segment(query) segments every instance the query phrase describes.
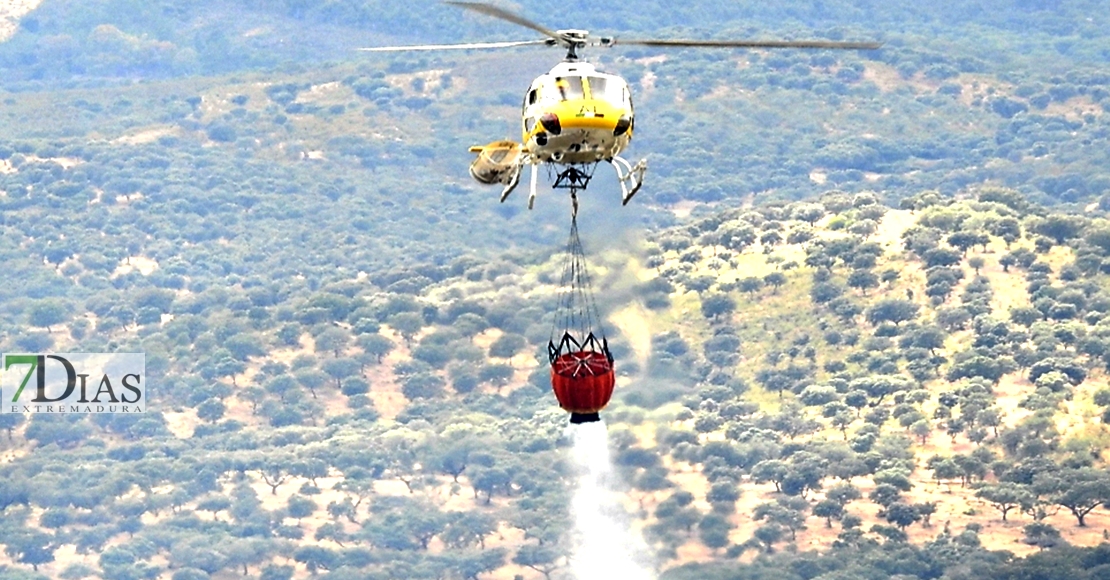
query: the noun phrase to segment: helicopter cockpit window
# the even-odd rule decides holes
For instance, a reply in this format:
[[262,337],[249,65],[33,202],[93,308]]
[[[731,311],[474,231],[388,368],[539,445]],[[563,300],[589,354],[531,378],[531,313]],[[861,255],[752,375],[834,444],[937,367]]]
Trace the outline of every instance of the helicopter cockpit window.
[[582,79],[581,77],[556,77],[555,82],[555,87],[560,100],[564,101],[567,100],[580,99],[584,98],[584,93]]
[[625,84],[616,79],[612,79],[604,77],[588,77],[587,79],[593,99],[603,100],[610,103],[622,105],[626,103],[627,97],[627,92]]

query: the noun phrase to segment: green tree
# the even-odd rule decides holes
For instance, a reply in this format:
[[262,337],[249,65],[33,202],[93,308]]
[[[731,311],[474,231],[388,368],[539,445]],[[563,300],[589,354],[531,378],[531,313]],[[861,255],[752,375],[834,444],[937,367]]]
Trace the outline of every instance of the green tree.
[[208,399],[198,405],[196,410],[198,418],[209,423],[214,423],[223,417],[226,410],[226,407],[222,401],[214,399]]
[[739,290],[753,296],[761,290],[764,283],[761,278],[752,276],[753,277],[748,277],[742,278],[738,281],[737,286]]
[[335,358],[339,358],[342,353],[348,346],[350,339],[350,334],[344,329],[336,327],[329,327],[315,337],[315,347],[317,353],[324,352],[332,353]]
[[252,333],[239,333],[227,338],[223,343],[223,346],[232,356],[236,361],[245,361],[250,357],[256,357],[265,355],[266,351],[261,342],[258,336]]
[[964,256],[971,247],[978,245],[986,245],[989,241],[989,237],[985,234],[967,231],[961,231],[950,234],[946,240],[950,245],[959,249]]
[[553,546],[526,544],[519,547],[512,560],[514,564],[530,568],[542,574],[546,580],[551,580],[553,573],[563,566],[559,563],[563,559]]
[[891,505],[901,500],[901,491],[893,485],[889,484],[878,484],[869,495],[869,498],[875,503],[884,507]]
[[778,459],[768,459],[755,464],[752,469],[751,474],[752,480],[757,483],[763,483],[770,482],[774,484],[775,491],[781,493],[782,489],[782,481],[786,477],[788,466],[786,462]]
[[779,288],[787,283],[787,277],[783,272],[775,271],[768,274],[763,277],[763,282],[766,286],[770,286],[773,290],[772,293],[777,294]]
[[450,512],[447,516],[447,524],[440,536],[444,543],[455,549],[463,549],[477,546],[485,550],[485,538],[496,532],[498,522],[492,515],[482,512],[472,510],[463,512]]
[[753,532],[753,538],[765,547],[767,553],[772,553],[774,544],[781,541],[788,531],[783,525],[772,522],[761,526]]
[[502,364],[489,364],[481,367],[478,374],[480,380],[494,385],[499,389],[508,384],[515,372],[511,366]]
[[335,380],[337,389],[342,389],[342,382],[345,378],[354,376],[358,373],[361,366],[358,361],[352,358],[342,357],[323,360],[322,370]]
[[879,278],[873,271],[866,269],[858,269],[852,271],[846,282],[848,286],[860,290],[865,296],[868,290],[879,286]]
[[1055,473],[1038,475],[1034,481],[1034,489],[1048,497],[1049,501],[1066,508],[1076,517],[1079,527],[1086,527],[1085,517],[1095,508],[1110,501],[1110,473],[1100,469],[1085,467],[1077,469],[1066,469]]
[[983,484],[976,491],[976,496],[986,501],[999,510],[1002,516],[1002,521],[1007,521],[1007,514],[1016,507],[1020,511],[1027,511],[1031,509],[1036,499],[1034,492],[1026,486],[1011,482],[1002,482],[993,484]]
[[24,532],[20,533],[14,533],[5,538],[5,552],[13,559],[18,562],[31,565],[33,570],[37,572],[39,566],[54,561],[55,539],[52,535],[40,532]]
[[259,470],[264,482],[271,487],[272,495],[276,495],[277,488],[288,480],[290,476],[289,467],[289,459],[280,457],[270,457],[263,460]]
[[383,357],[389,353],[395,346],[393,342],[383,335],[377,333],[360,335],[356,341],[359,346],[367,354],[375,357],[376,361],[380,364]]
[[735,309],[735,303],[731,297],[723,293],[714,293],[705,295],[702,300],[701,309],[703,316],[715,321],[721,316],[729,316]]
[[56,299],[45,299],[35,303],[30,309],[28,316],[28,321],[30,325],[38,327],[46,327],[48,332],[52,332],[52,326],[62,323],[68,318],[69,310],[66,304]]
[[310,498],[296,494],[289,497],[287,502],[286,513],[291,517],[300,520],[313,514],[318,507],[315,501]]
[[885,507],[885,518],[891,523],[898,527],[899,530],[904,530],[905,528],[921,519],[921,514],[913,506],[900,502],[896,502]]
[[350,397],[361,395],[366,395],[370,390],[370,383],[360,376],[353,376],[346,380],[341,390],[344,395]]
[[388,318],[388,324],[401,335],[406,344],[410,345],[414,337],[424,327],[425,323],[423,317],[416,313],[412,312],[401,312]]
[[706,500],[712,504],[723,504],[728,506],[728,512],[732,512],[736,501],[740,498],[741,493],[739,488],[735,483],[726,480],[713,483],[706,495]]
[[232,504],[231,499],[226,496],[220,495],[212,495],[201,498],[197,503],[195,508],[199,511],[204,511],[211,512],[214,520],[219,521],[218,512],[229,510]]
[[811,226],[823,217],[827,212],[825,206],[817,203],[799,203],[793,206],[791,213],[792,218],[798,220],[803,221],[811,225]]
[[294,550],[292,555],[294,560],[305,565],[310,573],[315,574],[320,570],[332,570],[339,562],[339,555],[334,551],[330,549],[318,546],[308,545],[303,545]]
[[[306,368],[297,369],[294,374],[295,380],[303,387],[308,389],[314,399],[317,398],[316,389],[324,385],[328,378],[328,374],[314,367],[304,367]],[[347,370],[336,366],[347,364],[343,362],[331,362],[333,370],[341,373]],[[331,359],[334,361],[343,361],[348,359]]]
[[294,566],[269,564],[262,569],[259,580],[291,580],[295,571]]
[[1059,545],[1063,541],[1060,532],[1056,528],[1049,524],[1041,521],[1037,521],[1026,525],[1023,529],[1024,535],[1023,541],[1027,544],[1037,546],[1042,549],[1049,548]]
[[813,514],[818,517],[826,518],[826,528],[832,528],[832,519],[839,519],[844,513],[844,506],[839,502],[830,499],[826,499],[819,502],[813,506]]
[[985,260],[980,256],[974,256],[968,260],[968,265],[975,271],[975,275],[979,276],[981,268],[985,267]]
[[1077,216],[1055,213],[1053,213],[1038,221],[1033,224],[1032,231],[1038,234],[1046,236],[1053,239],[1057,245],[1063,244],[1068,240],[1079,236],[1085,224],[1086,220]]
[[757,505],[752,514],[754,520],[765,520],[769,523],[780,525],[790,532],[791,541],[796,540],[796,532],[806,529],[805,522],[806,517],[805,512],[809,504],[802,498],[781,498],[774,502],[765,502]]
[[424,398],[429,399],[438,397],[442,395],[445,384],[444,380],[437,375],[426,373],[419,373],[404,378],[402,384],[402,394],[411,401]]
[[906,321],[916,319],[919,309],[918,305],[908,300],[900,299],[883,299],[874,304],[866,313],[866,317],[868,322],[876,326],[882,322],[891,322],[896,325]]
[[271,542],[259,538],[244,539],[238,538],[223,543],[220,550],[228,567],[241,568],[243,575],[249,575],[249,566],[258,564],[269,559],[275,547]]
[[512,362],[512,358],[527,346],[527,342],[524,336],[512,333],[503,333],[489,346],[489,356],[508,359],[511,367]]
[[703,517],[701,521],[698,525],[698,534],[703,544],[712,549],[716,550],[727,546],[729,542],[729,533],[731,525],[726,518],[719,514],[715,513],[710,513]]

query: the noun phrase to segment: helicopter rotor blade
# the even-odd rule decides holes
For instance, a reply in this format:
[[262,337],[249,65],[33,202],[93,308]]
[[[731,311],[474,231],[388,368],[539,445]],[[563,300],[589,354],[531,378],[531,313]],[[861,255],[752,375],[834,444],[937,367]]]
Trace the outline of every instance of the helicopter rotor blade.
[[358,48],[357,51],[370,52],[386,52],[419,51],[455,50],[476,49],[484,49],[505,48],[530,45],[542,45],[551,43],[546,39],[540,39],[538,40],[491,42],[466,43],[450,44],[420,45],[377,47]]
[[482,2],[448,0],[444,3],[480,13],[507,21],[530,29],[558,41],[562,41],[562,37],[556,32],[546,28],[541,25],[519,15],[494,5]]
[[790,48],[813,49],[843,49],[866,50],[878,49],[883,45],[879,42],[849,42],[827,41],[756,41],[740,40],[736,41],[728,40],[686,40],[682,39],[666,40],[634,40],[612,39],[608,45],[632,45],[658,47],[714,47],[737,48]]

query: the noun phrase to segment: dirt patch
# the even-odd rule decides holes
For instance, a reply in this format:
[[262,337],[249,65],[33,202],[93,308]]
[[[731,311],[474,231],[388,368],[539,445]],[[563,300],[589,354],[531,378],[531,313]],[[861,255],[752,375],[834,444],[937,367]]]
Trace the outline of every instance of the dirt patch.
[[1024,277],[1013,272],[1005,272],[999,261],[1000,257],[1009,251],[1001,240],[996,240],[987,246],[987,250],[978,252],[972,251],[968,255],[982,257],[985,265],[978,271],[981,275],[989,280],[992,292],[991,306],[995,313],[1004,317],[1011,309],[1030,305],[1029,296]]
[[[197,417],[195,410],[190,409],[180,412],[168,411],[163,413],[167,428],[177,439],[188,439],[192,436],[196,426],[200,421]],[[232,404],[232,399],[228,397],[227,402]]]
[[879,63],[868,63],[863,74],[863,78],[868,81],[872,82],[884,92],[890,92],[901,86],[907,84],[895,67]]
[[[406,93],[428,97],[436,94],[437,90],[442,90],[444,86],[443,77],[452,73],[450,69],[434,69],[405,74],[388,75],[385,80],[390,84],[405,91]],[[452,77],[452,88],[454,88],[454,77]]]
[[503,334],[503,331],[497,328],[489,328],[472,337],[472,343],[487,352],[492,344]]
[[128,273],[134,270],[138,270],[143,276],[148,276],[159,267],[158,262],[152,259],[141,256],[130,256],[122,261],[112,273],[111,279]]
[[411,359],[411,353],[404,341],[398,334],[387,327],[383,326],[380,332],[395,343],[395,347],[383,358],[380,364],[367,368],[365,375],[370,383],[370,392],[368,396],[373,401],[375,409],[383,419],[392,420],[407,406],[407,400],[401,391],[401,387],[393,370],[394,364]]
[[1035,391],[1035,387],[1019,373],[1012,373],[1003,376],[994,388],[995,402],[1001,412],[1003,425],[1010,427],[1016,425],[1033,413],[1019,406],[1022,401]]
[[907,229],[915,224],[918,216],[910,210],[890,209],[881,217],[879,229],[870,239],[882,244],[886,251],[896,254],[901,251],[902,243],[902,235]]
[[700,205],[696,202],[688,200],[682,200],[670,206],[670,209],[677,218],[686,218],[690,216],[693,209]]
[[1080,97],[1074,97],[1064,102],[1054,102],[1049,104],[1044,110],[1044,115],[1061,116],[1073,122],[1081,121],[1088,116],[1100,117],[1103,113],[1102,106],[1088,96],[1082,96]]
[[151,143],[156,141],[161,137],[173,135],[177,131],[172,127],[159,127],[141,130],[137,132],[122,136],[112,141],[114,144],[137,145]]

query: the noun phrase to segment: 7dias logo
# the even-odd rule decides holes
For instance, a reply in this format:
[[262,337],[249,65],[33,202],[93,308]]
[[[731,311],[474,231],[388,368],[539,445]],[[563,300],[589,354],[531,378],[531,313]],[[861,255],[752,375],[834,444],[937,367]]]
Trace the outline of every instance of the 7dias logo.
[[0,413],[144,413],[146,408],[145,353],[102,354],[80,353],[60,353],[56,354],[4,354],[0,360]]

